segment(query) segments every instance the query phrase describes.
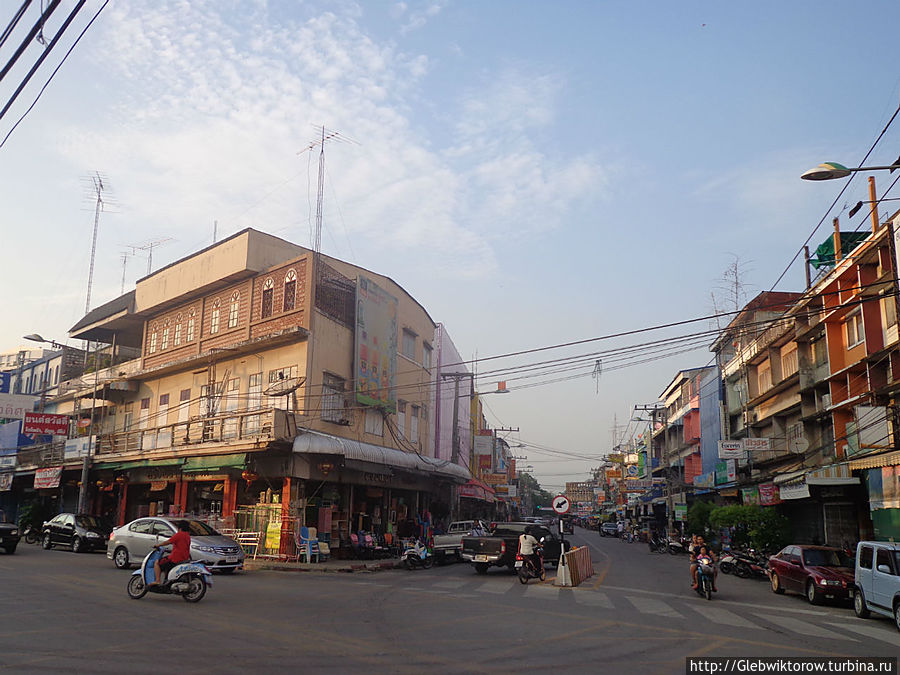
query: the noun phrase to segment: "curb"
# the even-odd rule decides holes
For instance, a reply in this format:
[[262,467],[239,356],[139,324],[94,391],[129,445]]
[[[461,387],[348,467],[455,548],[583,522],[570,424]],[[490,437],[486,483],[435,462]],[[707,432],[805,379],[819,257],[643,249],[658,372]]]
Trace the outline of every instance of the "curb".
[[244,572],[256,571],[260,570],[269,571],[298,572],[307,572],[320,574],[335,573],[374,572],[399,568],[399,561],[368,562],[348,562],[347,564],[326,566],[322,564],[311,563],[286,563],[275,561],[264,561],[244,560]]

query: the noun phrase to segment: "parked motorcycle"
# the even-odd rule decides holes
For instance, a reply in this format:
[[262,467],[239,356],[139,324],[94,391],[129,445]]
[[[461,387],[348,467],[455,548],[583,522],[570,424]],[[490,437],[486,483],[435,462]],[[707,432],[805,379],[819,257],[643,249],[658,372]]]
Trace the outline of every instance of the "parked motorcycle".
[[41,540],[41,534],[40,530],[35,528],[33,525],[29,524],[26,527],[22,535],[22,537],[27,544],[38,544]]
[[727,551],[722,553],[719,563],[719,569],[724,574],[730,574],[734,572],[736,559],[735,553],[731,551]]
[[406,544],[402,555],[402,564],[407,570],[411,570],[419,568],[427,569],[432,567],[434,561],[434,557],[425,545],[419,540],[415,540],[414,542]]
[[666,553],[668,549],[668,542],[666,538],[661,535],[652,534],[648,540],[649,551],[652,553],[656,552],[662,554]]
[[704,555],[697,559],[698,566],[697,571],[697,593],[708,600],[712,600],[714,577],[715,572],[711,558]]
[[212,573],[202,562],[189,561],[175,565],[168,573],[165,581],[157,585],[151,585],[155,579],[154,562],[163,557],[163,553],[160,549],[154,548],[144,558],[140,568],[131,575],[127,585],[127,590],[129,597],[136,600],[144,597],[148,592],[152,593],[180,595],[186,602],[198,602],[205,596],[207,589],[213,584]]
[[768,563],[766,557],[756,552],[752,550],[745,553],[739,552],[734,553],[734,562],[733,571],[735,575],[741,578],[749,578],[754,577],[762,579],[768,579]]
[[667,547],[668,552],[672,555],[676,555],[688,553],[689,545],[689,541],[683,537],[680,538],[668,540]]
[[539,547],[534,549],[534,554],[540,559],[536,565],[532,559],[526,560],[525,556],[517,552],[515,565],[520,583],[525,584],[532,578],[537,578],[544,582],[546,575],[544,567],[543,549]]

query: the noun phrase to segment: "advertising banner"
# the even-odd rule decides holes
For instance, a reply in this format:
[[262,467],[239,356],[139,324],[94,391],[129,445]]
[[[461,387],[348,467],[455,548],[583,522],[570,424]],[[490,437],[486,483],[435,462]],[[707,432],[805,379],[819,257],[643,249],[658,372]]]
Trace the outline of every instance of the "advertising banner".
[[4,393],[0,393],[0,419],[23,419],[26,413],[33,411],[35,401],[37,397],[26,395],[21,395]]
[[0,491],[10,491],[13,479],[14,473],[0,473]]
[[735,460],[731,459],[717,462],[715,473],[715,483],[719,485],[736,481],[736,471]]
[[493,435],[486,436],[480,435],[476,435],[474,439],[474,454],[479,456],[486,455],[491,456],[493,451]]
[[743,457],[744,453],[744,443],[740,440],[735,441],[718,441],[718,457],[721,459],[738,459]]
[[30,412],[25,414],[24,419],[23,433],[28,434],[61,435],[67,435],[69,426],[69,417],[66,415]]
[[0,468],[14,468],[16,464],[16,457],[18,438],[18,434],[20,423],[18,420],[4,424],[0,424]]
[[708,488],[714,487],[716,480],[716,472],[708,472],[694,477],[693,482],[695,487]]
[[687,515],[687,504],[674,504],[674,517],[676,521],[686,521]]
[[382,289],[373,281],[364,276],[359,275],[356,292],[357,308],[355,341],[356,397],[357,402],[378,407],[392,413],[396,411],[396,381],[398,334],[398,300]]
[[482,472],[486,471],[490,472],[492,468],[492,456],[489,454],[485,455],[478,455],[478,467]]
[[63,466],[43,468],[36,470],[34,480],[34,489],[40,489],[55,488],[59,487]]
[[747,505],[759,505],[760,497],[758,487],[754,487],[750,488],[741,488],[742,504]]
[[867,472],[870,508],[871,511],[900,508],[900,466],[890,466],[871,469]]
[[779,485],[779,495],[781,500],[785,500],[802,499],[810,497],[809,489],[805,479],[797,482]]
[[502,473],[485,473],[481,475],[481,479],[485,484],[492,485],[502,485],[506,483],[506,474]]
[[83,458],[88,456],[91,445],[92,437],[96,443],[96,436],[90,437],[81,437],[73,439],[69,439],[65,442],[64,457],[66,460]]
[[759,501],[760,505],[775,505],[781,503],[779,487],[772,483],[758,485],[759,495]]
[[771,448],[771,442],[769,438],[745,438],[743,441],[745,451],[752,453],[757,452],[768,452]]
[[611,470],[606,470],[605,474],[608,481],[613,480],[618,480],[622,478],[622,474],[621,470],[617,469]]

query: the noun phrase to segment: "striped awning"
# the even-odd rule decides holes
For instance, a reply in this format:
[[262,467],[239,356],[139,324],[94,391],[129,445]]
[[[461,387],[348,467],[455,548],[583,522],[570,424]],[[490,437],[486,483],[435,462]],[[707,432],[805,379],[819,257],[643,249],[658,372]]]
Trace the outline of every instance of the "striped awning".
[[806,479],[807,484],[824,486],[833,485],[846,485],[859,483],[859,478],[852,476],[852,470],[850,464],[846,463],[837,464],[819,468],[808,473]]
[[900,465],[900,451],[880,453],[863,457],[858,459],[852,460],[848,463],[851,470],[878,468],[886,466]]

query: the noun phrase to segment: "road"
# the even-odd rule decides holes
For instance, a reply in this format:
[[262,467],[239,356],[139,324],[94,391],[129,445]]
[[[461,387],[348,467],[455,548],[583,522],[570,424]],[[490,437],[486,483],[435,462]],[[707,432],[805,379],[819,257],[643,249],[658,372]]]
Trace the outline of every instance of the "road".
[[292,671],[329,668],[334,672],[387,672],[490,673],[563,669],[577,673],[596,672],[599,668],[646,673],[684,673],[686,656],[896,656],[900,651],[900,635],[888,620],[858,620],[846,606],[811,607],[801,596],[775,596],[764,581],[720,577],[719,594],[709,603],[689,590],[687,558],[650,554],[645,545],[622,543],[578,528],[573,540],[591,549],[597,575],[576,589],[555,588],[550,581],[521,585],[513,575],[496,567],[483,577],[463,563],[426,570],[341,574],[259,571],[218,577],[203,601],[193,606],[174,596],[148,596],[138,602],[126,598],[127,573],[114,568],[103,554],[76,554],[21,544],[15,555],[0,555],[0,671],[105,673],[178,671],[194,673],[255,672],[283,667]]

